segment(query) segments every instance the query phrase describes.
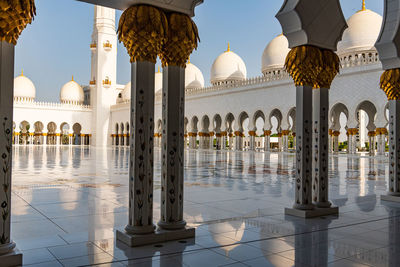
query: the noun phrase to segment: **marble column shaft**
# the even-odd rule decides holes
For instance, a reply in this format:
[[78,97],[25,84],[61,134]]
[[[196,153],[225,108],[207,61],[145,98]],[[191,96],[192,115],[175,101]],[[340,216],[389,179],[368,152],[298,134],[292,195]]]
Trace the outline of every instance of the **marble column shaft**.
[[329,88],[318,88],[313,90],[313,124],[314,122],[313,131],[313,146],[314,150],[313,161],[313,201],[316,206],[322,208],[326,208],[332,206],[328,199],[328,186],[329,184],[328,175],[329,165],[328,167],[329,157],[329,153],[328,149],[329,145],[329,129],[328,124],[329,120],[328,116],[329,106]]
[[250,139],[249,137],[250,141],[250,144],[249,149],[253,151],[255,150],[255,137],[254,135],[250,135]]
[[186,223],[183,219],[183,204],[184,182],[184,125],[185,103],[185,69],[178,66],[166,66],[163,71],[163,93],[162,116],[163,120],[162,145],[162,166],[161,189],[161,218],[158,224],[160,228],[171,230],[184,228]]
[[154,232],[155,227],[153,223],[153,159],[154,125],[154,70],[155,64],[150,62],[134,62],[131,66],[131,94],[132,98],[131,102],[130,123],[132,131],[130,143],[129,185],[129,223],[125,229],[128,234],[144,234]]
[[1,163],[0,174],[0,212],[2,215],[0,218],[0,255],[6,254],[12,252],[16,245],[11,239],[11,233],[10,229],[11,223],[11,202],[12,154],[13,113],[13,94],[14,72],[14,45],[8,43],[3,41],[4,42],[0,42],[0,118],[1,122],[0,127],[0,159]]
[[400,196],[400,100],[389,100],[389,191],[388,195]]
[[312,86],[296,86],[296,145],[297,143],[296,152],[296,174],[295,203],[292,207],[296,209],[309,210],[314,208],[312,201],[312,127],[312,119],[313,115],[312,108],[312,102],[313,98],[312,93]]
[[223,136],[222,134],[221,141],[221,145],[222,143],[221,148],[222,150],[226,150],[227,148],[227,143],[226,145],[227,140],[227,136],[224,134]]
[[333,151],[334,153],[338,153],[339,151],[339,136],[336,134],[334,134],[333,139]]
[[270,135],[265,135],[264,138],[264,151],[269,152],[270,150]]

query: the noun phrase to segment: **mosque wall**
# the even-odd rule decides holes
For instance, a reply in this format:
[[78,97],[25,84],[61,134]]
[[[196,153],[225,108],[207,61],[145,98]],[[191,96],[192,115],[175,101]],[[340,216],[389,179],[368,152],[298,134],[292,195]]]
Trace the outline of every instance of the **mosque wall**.
[[47,134],[48,130],[47,127],[49,123],[54,122],[56,126],[56,133],[61,133],[61,126],[66,123],[69,127],[69,132],[72,133],[73,131],[73,125],[77,123],[81,126],[81,133],[86,134],[92,134],[91,124],[92,116],[92,112],[91,108],[79,107],[80,106],[68,108],[68,106],[58,105],[61,107],[53,107],[50,105],[47,107],[41,105],[37,107],[24,104],[25,105],[20,105],[16,104],[14,107],[14,120],[17,132],[18,131],[22,122],[28,122],[30,126],[30,132],[34,132],[34,126],[36,122],[40,122],[43,124],[43,128],[42,132]]

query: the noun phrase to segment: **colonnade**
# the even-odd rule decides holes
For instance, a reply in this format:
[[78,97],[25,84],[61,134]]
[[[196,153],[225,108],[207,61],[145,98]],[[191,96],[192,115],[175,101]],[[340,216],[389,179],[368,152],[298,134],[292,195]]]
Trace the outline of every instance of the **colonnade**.
[[[111,137],[112,142],[110,143],[114,146],[129,146],[130,134],[112,134]],[[157,145],[158,147],[158,144]]]
[[68,146],[77,145],[83,146],[86,145],[90,145],[91,134],[87,134],[79,133],[81,134],[70,133],[66,134],[56,133],[27,133],[13,132],[12,143],[14,145],[43,145],[41,146],[50,145],[70,145]]
[[[221,132],[217,133],[213,132],[190,132],[184,135],[184,140],[185,148],[192,149],[231,150],[239,151],[246,150],[252,151],[279,152],[287,152],[296,150],[296,134],[285,129],[280,133],[276,134],[278,141],[274,146],[271,142],[271,131],[267,130],[262,136],[257,136],[254,131],[249,131],[249,135],[245,137],[243,133],[237,132],[233,135],[226,132]],[[384,155],[386,150],[387,138],[388,132],[386,128],[377,128],[376,131],[372,131],[368,132],[368,151],[370,155]],[[357,139],[358,129],[355,128],[345,131],[348,139],[346,153],[351,154],[356,154],[359,149]],[[339,153],[339,138],[340,132],[329,128],[328,135],[328,153]],[[154,143],[155,147],[161,147],[162,134],[156,133],[154,136]],[[289,144],[289,137],[293,138],[292,144]]]

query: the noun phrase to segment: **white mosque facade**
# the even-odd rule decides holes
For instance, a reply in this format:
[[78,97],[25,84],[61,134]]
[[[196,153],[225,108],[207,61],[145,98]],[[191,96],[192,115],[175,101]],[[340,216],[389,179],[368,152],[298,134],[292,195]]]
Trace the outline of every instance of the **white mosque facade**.
[[[289,50],[287,38],[280,34],[268,44],[262,54],[261,65],[261,76],[248,78],[245,62],[229,48],[216,58],[211,68],[211,86],[206,87],[202,72],[194,65],[188,61],[185,73],[186,98],[185,109],[185,134],[189,148],[212,149],[258,149],[267,150],[275,148],[285,151],[296,145],[292,140],[295,135],[295,88],[291,78],[284,70],[284,61]],[[72,79],[60,89],[60,103],[44,103],[35,101],[36,89],[33,83],[23,73],[14,79],[14,122],[15,128],[14,143],[22,145],[65,145],[124,146],[129,145],[130,127],[130,84],[120,85],[116,83],[117,69],[117,38],[115,30],[115,11],[108,8],[95,6],[94,28],[90,48],[92,57],[90,83],[86,86],[82,86]],[[341,71],[334,81],[330,90],[330,120],[331,150],[338,151],[339,140],[347,140],[359,149],[370,144],[378,144],[378,152],[384,150],[387,122],[387,99],[383,91],[379,90],[379,80],[383,70],[374,44],[379,34],[383,17],[370,10],[364,9],[356,13],[348,19],[348,26],[338,47],[337,53],[341,60]],[[160,147],[162,132],[161,96],[162,88],[162,74],[159,70],[155,76],[155,145]],[[346,138],[346,129],[360,129],[352,138],[351,132]]]

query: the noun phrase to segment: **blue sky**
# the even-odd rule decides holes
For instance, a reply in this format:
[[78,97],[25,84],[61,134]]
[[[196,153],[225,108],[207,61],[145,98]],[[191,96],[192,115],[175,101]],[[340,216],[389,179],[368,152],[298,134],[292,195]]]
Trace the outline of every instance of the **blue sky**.
[[[74,79],[81,84],[88,84],[90,77],[90,46],[93,23],[93,5],[71,0],[36,0],[37,15],[34,21],[23,33],[16,48],[15,76],[19,75],[22,68],[25,75],[33,81],[37,90],[37,101],[58,101],[60,89],[74,74]],[[194,19],[199,29],[201,41],[198,48],[191,57],[191,62],[199,67],[202,71],[207,84],[209,83],[210,69],[215,58],[226,49],[228,40],[231,44],[231,49],[241,57],[247,65],[248,77],[260,76],[262,52],[270,40],[282,32],[279,22],[274,17],[284,0],[204,0],[204,3],[196,8],[196,15]],[[125,48],[119,43],[118,52],[118,68],[117,79],[118,83],[125,84],[130,80],[130,64]],[[361,0],[341,0],[342,7],[346,19],[361,8]],[[383,9],[383,0],[366,0],[367,8],[381,14]],[[117,11],[117,21],[122,12]]]

